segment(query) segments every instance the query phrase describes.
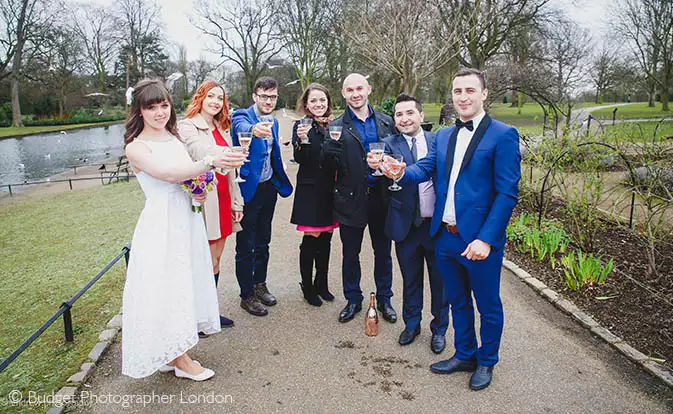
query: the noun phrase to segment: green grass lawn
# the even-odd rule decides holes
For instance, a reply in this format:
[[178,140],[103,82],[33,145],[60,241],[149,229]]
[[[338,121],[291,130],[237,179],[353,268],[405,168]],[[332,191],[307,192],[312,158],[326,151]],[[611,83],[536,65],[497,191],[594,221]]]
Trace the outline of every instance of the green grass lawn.
[[[634,104],[618,107],[616,115],[616,119],[649,119],[653,118],[658,119],[666,117],[673,117],[673,103],[670,104],[672,110],[667,112],[663,112],[661,103],[657,103],[654,107],[648,107],[646,103],[634,103]],[[590,114],[595,118],[612,120],[612,113],[615,108],[607,108],[594,111]]]
[[[620,136],[622,141],[632,141],[636,142],[645,141],[664,141],[673,142],[673,121],[666,121],[659,123],[655,122],[620,123],[613,125],[608,121],[603,124],[605,132],[612,136]],[[658,129],[656,124],[659,124]]]
[[[29,198],[19,202],[0,205],[0,314],[0,359],[4,359],[48,319],[59,307],[62,301],[69,299],[112,259],[120,253],[123,246],[131,240],[134,227],[144,202],[144,197],[137,184],[132,182]],[[41,395],[57,391],[85,360],[91,348],[98,340],[98,335],[112,316],[119,312],[124,281],[124,260],[122,259],[75,303],[72,312],[75,341],[71,344],[65,344],[63,334],[63,321],[59,319],[0,375],[0,412],[15,412],[19,409],[45,411],[45,407],[3,407],[1,401],[11,390],[34,391]]]
[[97,126],[102,126],[115,124],[121,121],[109,121],[111,122],[92,123],[68,125],[40,126],[30,126],[17,128],[13,127],[0,127],[0,139],[9,137],[30,135],[40,133],[57,131],[75,129]]

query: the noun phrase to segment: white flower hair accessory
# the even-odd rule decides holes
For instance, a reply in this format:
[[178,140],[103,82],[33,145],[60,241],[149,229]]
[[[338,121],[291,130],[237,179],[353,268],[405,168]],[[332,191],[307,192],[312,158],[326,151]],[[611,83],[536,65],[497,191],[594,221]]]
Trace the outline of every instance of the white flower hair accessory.
[[134,89],[133,87],[129,87],[126,91],[125,95],[126,97],[126,101],[127,105],[131,105],[133,100],[133,95]]

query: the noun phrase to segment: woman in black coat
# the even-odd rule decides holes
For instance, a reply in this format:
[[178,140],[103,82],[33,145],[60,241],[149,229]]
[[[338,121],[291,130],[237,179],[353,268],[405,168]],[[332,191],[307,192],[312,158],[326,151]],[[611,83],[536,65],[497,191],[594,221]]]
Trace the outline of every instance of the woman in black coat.
[[[321,298],[329,302],[335,299],[329,291],[327,281],[332,232],[338,226],[333,217],[333,204],[334,170],[323,169],[320,163],[320,154],[323,143],[330,138],[326,128],[332,118],[332,106],[328,90],[320,84],[312,83],[306,89],[297,103],[297,112],[304,114],[307,118],[294,124],[293,133],[294,159],[299,163],[299,167],[291,221],[304,234],[300,248],[300,260],[301,286],[304,297],[312,306],[322,306]],[[314,262],[316,271],[315,280],[313,280],[313,272]]]

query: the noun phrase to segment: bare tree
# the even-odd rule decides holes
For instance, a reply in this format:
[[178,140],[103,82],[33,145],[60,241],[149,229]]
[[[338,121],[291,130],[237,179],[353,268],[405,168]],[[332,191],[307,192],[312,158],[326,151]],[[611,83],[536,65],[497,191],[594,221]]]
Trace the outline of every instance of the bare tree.
[[97,86],[97,90],[102,93],[106,92],[108,70],[117,51],[117,40],[115,37],[116,26],[114,16],[110,10],[104,7],[98,7],[82,4],[75,12],[75,17],[72,22],[72,27],[76,36],[83,45],[86,58],[83,63],[85,68],[89,72],[96,78]]
[[215,66],[204,58],[202,57],[195,61],[189,63],[189,68],[190,76],[193,81],[194,86],[193,91],[203,82],[208,78],[215,68]]
[[264,71],[269,60],[280,53],[282,44],[278,30],[273,22],[276,10],[268,4],[259,4],[255,1],[233,0],[221,3],[216,3],[200,0],[197,4],[198,15],[194,17],[193,24],[215,44],[213,51],[220,54],[225,60],[233,63],[244,72],[245,79],[248,96],[252,96],[255,81]]
[[42,73],[43,81],[55,91],[58,97],[59,109],[59,118],[63,118],[66,105],[67,94],[73,91],[77,84],[76,74],[81,69],[84,59],[82,44],[70,29],[63,27],[53,30],[46,45],[45,52],[39,57],[38,62],[43,69]]
[[457,57],[463,66],[484,70],[490,58],[502,52],[502,47],[505,41],[515,34],[523,26],[529,26],[534,23],[536,19],[541,18],[545,6],[550,0],[440,0],[436,3],[442,23],[448,31],[457,31],[461,36],[461,54]]
[[405,0],[392,3],[381,0],[371,4],[370,12],[360,13],[360,17],[352,21],[346,30],[346,35],[358,57],[368,64],[373,69],[378,69],[396,76],[399,81],[399,90],[415,94],[420,83],[446,64],[457,55],[459,42],[458,33],[453,29],[438,23],[435,17],[437,11],[429,0]]
[[158,42],[161,36],[160,15],[160,8],[154,0],[116,0],[115,6],[118,10],[118,23],[124,30],[119,31],[117,39],[122,47],[128,75],[131,79],[128,83],[134,83],[137,79],[145,76],[151,61],[155,56],[151,56],[162,52],[157,50]]
[[673,3],[669,0],[621,0],[615,10],[615,20],[614,27],[616,32],[621,34],[622,38],[626,41],[641,69],[646,75],[648,89],[650,93],[649,105],[654,107],[654,96],[656,87],[660,91],[663,111],[669,111],[669,91],[673,85]]
[[[4,77],[10,76],[10,90],[12,105],[13,126],[18,127],[23,126],[21,114],[19,95],[20,84],[24,76],[22,68],[26,61],[31,59],[38,51],[45,38],[45,34],[51,23],[51,19],[42,0],[0,0],[0,18],[8,36],[0,41],[4,52],[4,57],[0,65]],[[7,71],[11,61],[11,72]]]
[[339,10],[337,0],[274,0],[275,7],[278,11],[276,15],[276,22],[284,47],[284,53],[288,55],[293,64],[302,89],[322,75],[325,63],[325,51],[329,47],[328,38],[335,35],[335,27],[338,20],[336,16]]
[[592,82],[596,90],[596,94],[595,103],[599,104],[603,102],[603,96],[605,92],[612,88],[616,84],[617,80],[619,61],[613,47],[603,43],[600,49],[596,52],[592,58],[590,76]]

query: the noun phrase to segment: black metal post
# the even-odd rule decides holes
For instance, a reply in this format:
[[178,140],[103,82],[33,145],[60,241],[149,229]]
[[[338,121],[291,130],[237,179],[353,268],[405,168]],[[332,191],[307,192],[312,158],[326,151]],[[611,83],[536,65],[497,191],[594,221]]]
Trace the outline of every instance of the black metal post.
[[126,268],[128,269],[129,262],[130,258],[130,250],[128,247],[124,247],[124,253]]
[[73,189],[72,184],[72,179],[67,180],[69,181],[70,190],[71,190]]
[[74,342],[74,336],[72,324],[72,318],[70,308],[71,310],[71,305],[65,300],[62,305],[67,308],[63,314],[64,327],[65,335],[65,342]]
[[632,192],[631,206],[630,213],[629,223],[629,227],[632,231],[634,228],[634,218],[635,200],[636,196],[635,192]]
[[615,108],[614,108],[612,116],[612,121],[613,125],[615,124],[616,114],[616,113],[618,109],[617,107]]
[[588,115],[587,124],[587,136],[589,135],[590,131],[591,123],[592,119],[593,119],[591,114]]
[[8,186],[10,197],[13,195],[11,187],[11,185],[8,185]]

